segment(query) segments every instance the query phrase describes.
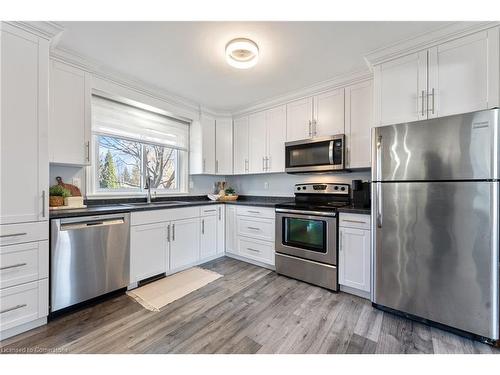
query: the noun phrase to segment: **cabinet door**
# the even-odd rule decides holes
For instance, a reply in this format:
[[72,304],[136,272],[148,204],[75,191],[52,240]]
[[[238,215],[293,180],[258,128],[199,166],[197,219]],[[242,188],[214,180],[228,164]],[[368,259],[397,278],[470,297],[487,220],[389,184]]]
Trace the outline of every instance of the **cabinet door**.
[[249,173],[263,173],[266,169],[266,138],[267,134],[266,119],[266,112],[259,112],[249,116]]
[[226,213],[225,222],[225,240],[226,238],[225,244],[225,248],[226,252],[234,254],[238,254],[237,248],[236,237],[236,205],[226,205],[225,208]]
[[292,141],[304,139],[312,137],[312,121],[313,101],[312,97],[288,103],[286,106],[287,114],[287,134],[286,141]]
[[375,123],[377,126],[382,125],[394,124],[418,120],[427,118],[426,98],[427,92],[427,51],[416,53],[379,65],[374,68],[374,87]]
[[339,248],[339,283],[343,285],[367,292],[370,292],[370,231],[352,228],[339,227],[339,234],[340,239]]
[[233,126],[231,118],[218,118],[216,121],[216,174],[223,175],[231,175],[233,172]]
[[130,230],[130,283],[134,283],[153,276],[166,272],[168,260],[167,253],[168,248],[167,235],[167,223],[156,223],[146,225],[132,226]]
[[266,111],[267,139],[267,159],[266,166],[267,172],[271,172],[275,173],[280,172],[284,172],[285,168],[285,151],[286,129],[286,106],[280,106]]
[[373,84],[372,80],[365,82],[350,86],[345,89],[345,104],[346,125],[345,129],[347,150],[346,152],[347,168],[369,168],[371,165],[371,128],[373,124],[372,112],[373,106],[372,91],[373,93]]
[[0,48],[1,69],[0,92],[0,112],[1,116],[0,141],[0,224],[28,222],[48,219],[48,106],[48,42],[8,25],[2,24]]
[[428,110],[429,118],[476,111],[498,106],[499,65],[498,52],[499,45],[498,28],[496,28],[445,43],[429,50],[429,73]]
[[216,140],[215,119],[208,117],[202,117],[201,121],[202,147],[202,174],[215,174],[215,154]]
[[225,251],[225,212],[224,205],[219,205],[217,208],[217,254],[223,254]]
[[192,264],[196,262],[200,259],[200,218],[189,218],[191,219],[178,220],[171,222],[170,261],[170,270],[174,271]]
[[315,96],[314,99],[314,118],[312,132],[313,130],[313,136],[329,136],[339,134],[344,134],[344,88],[340,89],[334,90]]
[[206,216],[201,218],[201,240],[200,244],[201,252],[201,259],[203,259],[215,256],[217,253],[217,227],[218,219],[216,214],[211,216]]
[[91,91],[89,74],[84,71],[59,62],[52,61],[50,73],[50,110],[49,133],[49,162],[78,165],[85,165],[90,163],[90,107]]
[[233,125],[234,138],[233,157],[233,174],[243,174],[248,172],[249,164],[249,140],[248,115],[234,120]]

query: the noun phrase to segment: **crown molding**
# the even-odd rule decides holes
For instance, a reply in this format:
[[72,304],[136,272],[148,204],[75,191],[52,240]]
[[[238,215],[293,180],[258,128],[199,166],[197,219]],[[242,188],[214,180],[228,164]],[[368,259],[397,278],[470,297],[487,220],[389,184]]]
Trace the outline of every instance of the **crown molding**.
[[417,52],[454,39],[500,25],[500,22],[487,21],[481,22],[463,21],[465,22],[455,22],[432,31],[408,38],[387,46],[377,49],[366,54],[364,58],[370,70],[376,65],[399,57],[405,55]]
[[39,37],[49,40],[51,40],[59,36],[64,30],[62,26],[55,22],[47,21],[6,21],[6,23],[36,35]]
[[302,88],[298,90],[291,91],[285,94],[269,98],[254,103],[249,106],[243,107],[232,112],[233,117],[241,116],[278,106],[291,101],[297,100],[334,89],[343,87],[373,79],[373,74],[367,69],[363,69],[339,75],[327,80],[308,86]]

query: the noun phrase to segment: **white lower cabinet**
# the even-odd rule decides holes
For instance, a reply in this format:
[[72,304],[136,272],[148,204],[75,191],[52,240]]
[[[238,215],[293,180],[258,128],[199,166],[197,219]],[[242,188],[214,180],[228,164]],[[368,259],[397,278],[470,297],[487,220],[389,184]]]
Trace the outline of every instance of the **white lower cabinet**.
[[130,282],[134,283],[153,276],[166,272],[168,259],[167,254],[168,248],[167,227],[167,223],[162,222],[160,223],[148,224],[144,225],[132,226],[130,232]]
[[225,219],[226,217],[225,212],[224,205],[218,205],[217,210],[217,246],[216,253],[221,255],[224,254],[225,250],[225,235],[226,231],[225,224]]
[[369,215],[349,214],[340,213],[339,236],[339,283],[342,287],[348,287],[345,291],[360,295],[367,298],[370,292],[371,269],[370,260],[371,248],[370,231],[369,227],[370,219]]
[[170,271],[175,271],[187,266],[192,265],[200,259],[200,217],[180,220],[171,222],[170,253]]
[[212,257],[217,254],[217,217],[215,214],[210,216],[206,216],[201,218],[201,237],[200,244],[201,258],[204,259]]
[[239,206],[226,205],[226,254],[230,256],[233,255],[239,259],[254,261],[265,265],[274,266],[274,248],[275,228],[274,209],[260,207],[237,205]]

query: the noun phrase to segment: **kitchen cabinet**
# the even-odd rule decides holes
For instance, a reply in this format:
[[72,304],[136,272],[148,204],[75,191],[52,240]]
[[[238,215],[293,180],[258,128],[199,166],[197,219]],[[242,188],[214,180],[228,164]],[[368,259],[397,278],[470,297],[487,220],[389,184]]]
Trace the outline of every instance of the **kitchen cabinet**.
[[316,137],[336,135],[337,134],[344,134],[344,88],[332,90],[313,97],[314,108],[313,113],[314,113],[314,117],[312,121],[312,136]]
[[339,285],[350,288],[349,291],[359,292],[359,295],[367,297],[370,291],[371,275],[371,260],[370,217],[366,215],[340,213],[339,228]]
[[237,175],[240,174],[244,174],[249,172],[249,119],[248,115],[243,117],[234,119],[233,124],[233,140],[234,144],[233,149],[233,174]]
[[160,223],[132,226],[130,230],[130,283],[134,283],[153,276],[164,273],[169,269],[168,264],[168,224],[161,221]]
[[313,101],[312,97],[307,98],[291,102],[286,105],[287,118],[286,135],[286,141],[294,141],[312,137]]
[[217,253],[217,228],[218,220],[217,215],[213,214],[215,215],[203,216],[201,219],[201,246],[200,244],[201,258],[204,259],[209,258],[215,256]]
[[190,128],[190,149],[189,153],[190,161],[190,174],[203,174],[214,175],[216,163],[215,162],[215,150],[216,144],[215,139],[216,135],[215,126],[215,118],[203,114],[198,121],[193,121]]
[[377,126],[414,121],[491,108],[499,105],[499,27],[491,29],[460,38],[374,66],[374,118]]
[[284,172],[285,166],[285,152],[284,147],[286,135],[286,106],[280,106],[271,109],[253,114],[249,116],[249,173]]
[[236,241],[237,237],[236,232],[236,216],[237,218],[236,209],[236,205],[225,205],[225,249],[226,253],[234,254],[238,254]]
[[222,255],[224,254],[225,250],[225,229],[226,231],[225,224],[225,212],[224,205],[218,205],[217,208],[217,244],[216,253]]
[[0,93],[1,133],[0,140],[0,224],[23,223],[48,220],[48,90],[48,76],[49,52],[48,41],[12,26],[1,23],[0,60],[1,70]]
[[216,154],[215,165],[215,173],[219,175],[229,175],[233,173],[233,124],[231,118],[216,118],[216,123],[215,156]]
[[200,258],[200,219],[199,217],[193,218],[178,220],[171,222],[170,249],[170,271],[173,272],[195,264]]
[[57,61],[50,61],[50,101],[49,124],[49,161],[53,163],[76,165],[90,165],[91,117],[91,74],[85,71]]
[[354,169],[357,168],[369,168],[371,165],[371,129],[373,125],[373,80],[349,86],[345,88],[345,118],[346,154],[346,167]]
[[266,117],[266,112],[259,112],[249,116],[249,173],[262,173],[266,171],[266,136],[267,132]]

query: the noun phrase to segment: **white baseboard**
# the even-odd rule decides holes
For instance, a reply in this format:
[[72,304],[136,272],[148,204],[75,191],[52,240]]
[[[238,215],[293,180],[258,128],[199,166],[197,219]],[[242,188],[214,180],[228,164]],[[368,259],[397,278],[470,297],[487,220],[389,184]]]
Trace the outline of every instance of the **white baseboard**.
[[357,296],[363,298],[370,300],[371,299],[370,292],[368,292],[361,290],[356,289],[348,286],[342,285],[340,285],[340,291],[342,291],[346,293],[352,294]]
[[30,330],[41,326],[47,324],[47,317],[43,317],[26,323],[0,332],[0,341],[12,337]]
[[243,261],[255,265],[275,271],[275,266],[244,257],[241,256],[236,254],[226,252],[225,255],[228,257]]

